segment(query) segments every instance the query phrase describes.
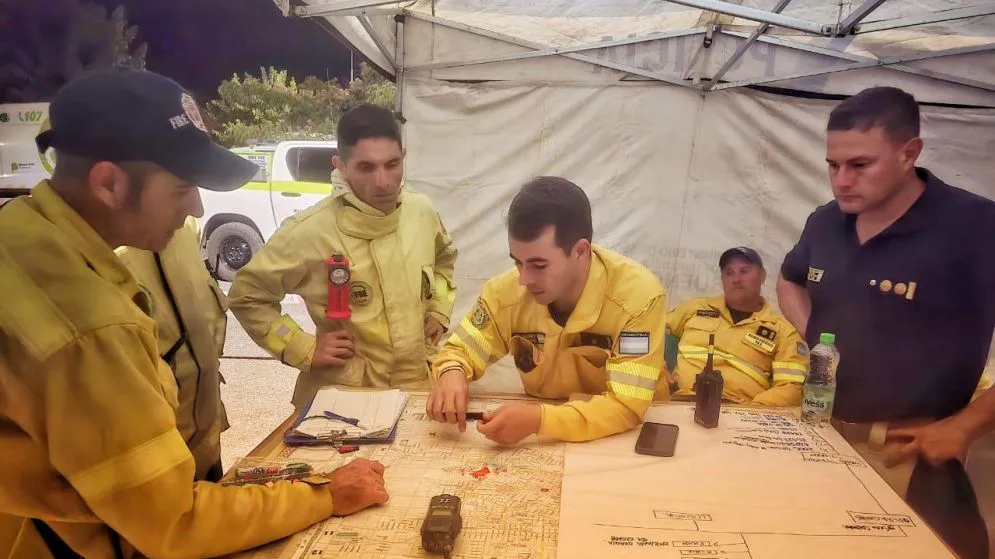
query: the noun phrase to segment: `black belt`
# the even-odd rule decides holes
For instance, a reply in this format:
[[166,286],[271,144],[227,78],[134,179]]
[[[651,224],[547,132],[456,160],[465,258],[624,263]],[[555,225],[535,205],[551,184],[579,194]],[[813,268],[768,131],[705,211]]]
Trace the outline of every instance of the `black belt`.
[[[54,559],[83,559],[83,557],[74,551],[48,524],[37,518],[32,518],[32,522],[35,528],[43,540]],[[124,559],[119,535],[114,531],[108,527],[109,534],[116,559]]]

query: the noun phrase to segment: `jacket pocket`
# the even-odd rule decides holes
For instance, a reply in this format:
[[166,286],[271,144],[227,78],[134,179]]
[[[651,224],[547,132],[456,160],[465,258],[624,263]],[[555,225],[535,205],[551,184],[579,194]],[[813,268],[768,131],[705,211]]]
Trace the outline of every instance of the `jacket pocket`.
[[217,305],[215,313],[211,313],[217,318],[211,324],[212,334],[218,358],[223,357],[228,318],[227,313],[229,309],[229,303],[227,297],[215,281],[208,279],[208,284],[213,295],[214,301]]
[[422,296],[424,300],[429,300],[433,298],[435,294],[435,283],[434,270],[432,266],[422,266]]

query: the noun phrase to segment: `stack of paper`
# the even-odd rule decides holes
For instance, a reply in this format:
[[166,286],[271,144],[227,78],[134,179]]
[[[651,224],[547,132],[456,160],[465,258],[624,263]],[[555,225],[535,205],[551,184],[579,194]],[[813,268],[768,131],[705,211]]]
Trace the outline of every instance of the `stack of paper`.
[[409,397],[407,393],[396,389],[381,391],[344,391],[331,387],[319,390],[299,423],[294,430],[298,433],[321,439],[369,439],[386,438],[393,429],[405,408]]

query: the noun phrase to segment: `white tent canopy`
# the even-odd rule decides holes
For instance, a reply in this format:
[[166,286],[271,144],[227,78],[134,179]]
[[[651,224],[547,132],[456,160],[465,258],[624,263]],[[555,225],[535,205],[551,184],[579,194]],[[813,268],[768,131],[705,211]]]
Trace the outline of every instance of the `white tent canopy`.
[[750,244],[763,254],[770,274],[765,293],[772,295],[774,276],[813,208],[831,199],[824,163],[825,119],[836,101],[826,96],[852,94],[871,85],[895,85],[912,92],[923,105],[923,133],[927,147],[921,163],[952,184],[995,198],[995,15],[995,1],[879,0],[844,2],[821,0],[745,0],[740,4],[710,0],[420,0],[404,3],[362,0],[316,1],[282,6],[289,15],[321,17],[370,61],[398,79],[398,110],[404,117],[407,187],[430,195],[459,247],[457,316],[466,310],[487,278],[509,267],[504,218],[510,197],[527,179],[540,174],[562,175],[585,188],[594,206],[595,242],[625,253],[651,268],[668,288],[670,306],[686,298],[720,291],[717,257],[727,247]]

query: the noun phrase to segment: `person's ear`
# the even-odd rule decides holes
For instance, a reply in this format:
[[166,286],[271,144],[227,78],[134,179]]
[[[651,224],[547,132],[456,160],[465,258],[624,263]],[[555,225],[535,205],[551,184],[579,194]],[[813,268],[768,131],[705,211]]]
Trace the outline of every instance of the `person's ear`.
[[900,158],[903,168],[910,169],[914,167],[917,160],[922,151],[924,144],[922,137],[917,137],[911,139],[905,143],[900,152]]
[[343,163],[341,158],[339,154],[337,153],[332,156],[332,164],[335,169],[341,169]]
[[574,251],[579,259],[591,251],[591,246],[589,241],[585,239],[580,239],[576,244],[575,242]]
[[101,161],[92,166],[87,176],[87,187],[93,197],[110,210],[118,210],[126,205],[129,195],[130,185],[126,174],[123,169],[111,162]]

